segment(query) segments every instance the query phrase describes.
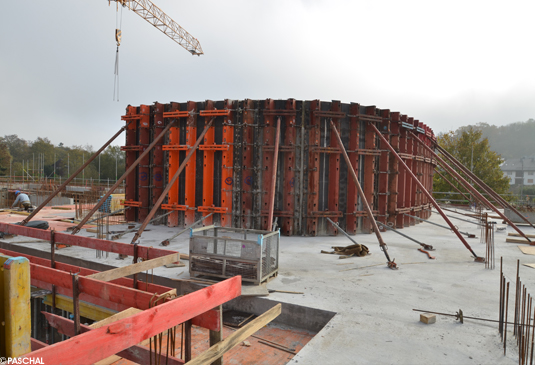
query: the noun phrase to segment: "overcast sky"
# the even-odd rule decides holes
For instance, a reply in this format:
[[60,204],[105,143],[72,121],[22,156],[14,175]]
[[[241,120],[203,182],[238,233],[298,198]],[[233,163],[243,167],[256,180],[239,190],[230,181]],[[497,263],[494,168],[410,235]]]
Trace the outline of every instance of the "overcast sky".
[[[127,105],[207,100],[284,98],[334,100],[371,105],[407,114],[429,125],[438,133],[481,122],[502,125],[535,118],[535,50],[533,18],[535,13],[535,1],[401,1],[326,1],[320,0],[252,1],[154,0],[159,7],[201,42],[205,55],[193,56],[127,8],[122,11],[122,43],[120,49],[120,102],[113,101],[116,15],[115,3],[109,6],[106,0],[65,0],[37,1],[4,1],[0,29],[0,84],[1,136],[11,134],[30,140],[46,136],[55,144],[100,146],[122,126],[121,118]],[[125,144],[122,135],[115,144]]]

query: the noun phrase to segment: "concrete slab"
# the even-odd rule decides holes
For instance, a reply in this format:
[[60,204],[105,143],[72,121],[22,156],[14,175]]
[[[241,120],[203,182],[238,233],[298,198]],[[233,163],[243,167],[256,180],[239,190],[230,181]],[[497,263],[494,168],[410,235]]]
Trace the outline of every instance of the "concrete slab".
[[[392,232],[382,233],[391,257],[398,263],[399,270],[387,269],[385,256],[380,250],[374,235],[358,235],[354,237],[358,243],[363,243],[370,249],[371,255],[340,260],[334,255],[321,254],[320,250],[330,250],[332,246],[343,246],[351,243],[344,237],[281,237],[280,268],[278,277],[267,284],[268,289],[303,292],[299,295],[277,292],[270,293],[268,299],[337,313],[332,319],[289,363],[296,364],[513,364],[518,362],[518,350],[512,332],[508,333],[507,355],[503,356],[503,348],[498,331],[497,324],[467,320],[462,324],[449,317],[437,316],[437,322],[431,326],[420,322],[420,314],[411,309],[419,309],[453,314],[460,309],[468,316],[498,319],[500,259],[503,255],[504,273],[514,287],[517,259],[521,264],[534,262],[530,255],[525,255],[514,245],[505,243],[506,231],[495,233],[496,270],[488,270],[483,263],[475,263],[470,253],[451,231],[422,223],[402,231],[420,241],[434,246],[436,260],[429,260],[426,254],[419,251],[420,246]],[[115,260],[115,253],[97,260],[94,250],[72,247],[63,249],[57,253],[122,267],[131,263],[131,259]],[[152,226],[141,238],[141,244],[156,247],[163,240],[173,235],[178,229],[161,226]],[[156,268],[153,275],[184,279],[189,277],[187,268]],[[521,265],[520,276],[529,293],[535,294],[535,278],[534,271]],[[171,242],[166,248],[188,253],[188,234],[186,233]],[[480,229],[475,225],[456,220],[459,230],[480,235]],[[485,245],[478,239],[466,239],[477,254],[484,257]],[[31,247],[49,251],[49,244],[36,242]],[[118,241],[129,243],[134,233],[130,233]],[[436,213],[430,219],[435,222],[445,224]],[[534,233],[532,227],[522,227],[525,232]],[[125,226],[114,226],[115,230],[125,229]],[[509,316],[513,313],[511,300]],[[16,242],[17,238],[7,241]]]

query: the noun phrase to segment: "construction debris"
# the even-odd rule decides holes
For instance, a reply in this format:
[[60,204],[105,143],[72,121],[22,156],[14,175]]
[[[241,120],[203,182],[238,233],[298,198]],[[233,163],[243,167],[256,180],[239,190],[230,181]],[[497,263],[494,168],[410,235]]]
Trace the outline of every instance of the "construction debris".
[[322,250],[321,253],[328,254],[333,254],[342,255],[338,258],[343,259],[356,256],[357,257],[363,257],[369,255],[369,250],[367,246],[360,244],[355,244],[343,247],[339,246],[331,246],[335,251],[326,251]]

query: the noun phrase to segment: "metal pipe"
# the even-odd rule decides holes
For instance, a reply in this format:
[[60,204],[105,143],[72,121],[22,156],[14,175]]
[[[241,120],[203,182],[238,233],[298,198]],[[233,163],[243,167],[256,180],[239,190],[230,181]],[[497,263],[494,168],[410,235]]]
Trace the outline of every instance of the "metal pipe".
[[445,215],[438,204],[433,197],[409,168],[403,160],[399,155],[388,142],[373,123],[368,123],[374,129],[376,134],[385,142],[385,144],[390,151],[406,169],[406,173],[414,180],[423,193],[424,193],[446,222],[458,237],[466,248],[472,253],[477,261],[483,261],[484,259],[477,256],[473,250],[468,243],[449,219]]
[[141,161],[154,147],[158,142],[176,122],[176,120],[172,120],[165,128],[153,141],[143,152],[121,177],[114,184],[108,191],[104,196],[82,220],[73,230],[72,233],[73,235],[79,232],[81,228],[89,219],[100,207],[107,199],[112,193],[122,182],[136,167]]
[[20,225],[24,226],[44,207],[60,192],[88,165],[107,147],[125,130],[130,122],[124,126],[110,139],[97,151],[75,172],[62,184],[51,194],[29,215],[22,221],[21,221]]
[[505,319],[504,322],[504,357],[506,353],[507,333],[507,328],[508,310],[509,296],[509,292],[510,282],[507,282],[506,299]]
[[452,187],[458,192],[469,202],[472,200],[469,198],[462,192],[451,182],[435,167],[435,172],[447,182]]
[[[131,228],[133,229],[129,229],[121,233],[115,235],[111,237],[114,240],[118,239],[125,235],[129,233],[137,230],[139,228]],[[151,223],[168,215],[174,212],[172,211],[171,211],[152,219],[149,223]]]
[[504,199],[476,175],[467,169],[447,151],[439,145],[437,143],[437,146],[442,153],[459,168],[469,176],[488,194],[493,197],[499,203],[505,208],[506,207],[510,209],[518,215],[522,219],[529,224],[535,229],[535,225],[532,223],[513,206]]
[[[474,224],[480,226],[481,226],[481,223],[471,221],[457,217],[456,217],[449,215],[446,214],[447,217],[463,221],[469,223]],[[424,210],[434,213],[439,213],[437,212],[427,209]]]
[[512,222],[502,213],[489,201],[483,196],[470,184],[458,173],[451,167],[441,158],[429,147],[422,141],[418,139],[414,133],[410,132],[412,136],[416,138],[421,145],[426,149],[432,153],[432,154],[442,166],[444,168],[453,176],[460,182],[464,185],[464,187],[471,191],[471,193],[477,196],[479,200],[483,201],[485,205],[489,206],[493,210],[504,220],[520,234],[530,242],[532,241]]
[[273,230],[273,219],[274,205],[276,186],[278,158],[279,144],[280,136],[279,138],[280,132],[280,127],[281,121],[279,116],[277,122],[274,150],[273,167],[273,172],[271,184],[271,188],[269,200],[268,222],[268,230]]
[[339,227],[338,223],[335,222],[330,219],[331,218],[326,217],[326,218],[334,227],[340,231],[352,242],[356,245],[358,245],[358,244],[354,239],[349,236],[349,234]]
[[[181,164],[171,180],[169,182],[164,190],[154,205],[147,217],[146,217],[138,231],[132,239],[131,243],[134,244],[141,235],[144,230],[156,212],[160,207],[161,204],[176,181],[189,160],[196,151],[199,145],[208,131],[212,125],[215,118],[214,116],[207,125],[195,143],[192,147],[190,151]],[[157,137],[161,137],[165,134],[166,130],[165,130]]]
[[[444,313],[429,311],[425,310],[413,309],[413,311],[428,313],[446,316],[454,317],[458,317],[458,314],[452,314]],[[498,320],[497,320],[482,318],[466,316],[462,315],[463,319],[468,319],[477,320],[481,321],[498,323],[500,321]],[[503,322],[505,323],[514,324],[513,322]],[[527,327],[527,324],[522,326]],[[533,325],[529,327],[534,327]]]
[[172,240],[180,235],[185,232],[192,227],[200,223],[212,215],[213,215],[213,212],[212,212],[193,223],[189,225],[185,228],[179,232],[168,239],[165,240],[160,244],[164,245],[164,242],[167,242],[167,246],[169,244],[171,240]]
[[387,225],[380,222],[377,222],[378,224],[387,229],[389,229],[398,234],[420,245],[426,249],[427,250],[434,250],[433,246],[422,243],[397,230],[393,227]]
[[[425,222],[436,226],[450,230],[450,227],[444,226],[437,223],[432,222],[428,220],[427,220],[414,216],[404,213],[403,214],[405,215],[423,222]],[[465,235],[469,238],[475,238],[475,235],[467,232],[457,231],[460,233]]]
[[386,257],[390,268],[396,268],[396,265],[394,261],[390,259],[387,250],[388,249],[382,238],[371,208],[365,196],[351,163],[336,127],[332,120],[330,122],[332,130],[336,137],[339,147],[346,162],[348,169],[350,172],[357,189],[362,202],[364,203],[364,207],[370,220],[372,224],[373,229],[379,242],[381,249],[384,253]]

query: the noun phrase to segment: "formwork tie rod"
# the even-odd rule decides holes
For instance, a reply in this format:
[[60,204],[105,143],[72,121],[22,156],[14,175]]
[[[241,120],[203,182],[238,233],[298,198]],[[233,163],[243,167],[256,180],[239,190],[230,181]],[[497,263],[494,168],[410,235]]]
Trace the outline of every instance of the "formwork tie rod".
[[484,262],[484,258],[477,256],[473,250],[468,243],[449,219],[445,215],[436,201],[431,194],[408,167],[401,157],[381,133],[373,123],[369,122],[368,123],[374,130],[376,134],[383,142],[388,149],[392,154],[405,169],[406,173],[410,176],[420,189],[433,205],[439,212],[442,217],[461,241],[466,248],[472,253],[475,258],[475,262]]
[[380,225],[386,229],[392,230],[394,232],[418,244],[427,250],[429,250],[433,251],[434,249],[432,245],[427,245],[429,244],[422,243],[415,239],[395,229],[395,228],[388,225],[384,224],[380,222],[376,222]]
[[[416,216],[410,215],[405,213],[403,214],[414,219],[431,224],[445,229],[451,230],[451,228],[437,223],[426,220]],[[459,231],[459,233],[466,235],[469,238],[475,238],[477,237],[473,234],[466,232]]]
[[387,266],[392,269],[397,269],[397,264],[395,263],[395,259],[391,260],[387,252],[388,248],[383,240],[378,226],[368,201],[365,196],[352,165],[337,129],[334,123],[331,118],[330,122],[332,131],[335,135],[340,149],[345,160],[351,175],[356,186],[366,211],[368,217],[372,224],[373,229],[379,242],[380,248],[384,253],[387,259]]

